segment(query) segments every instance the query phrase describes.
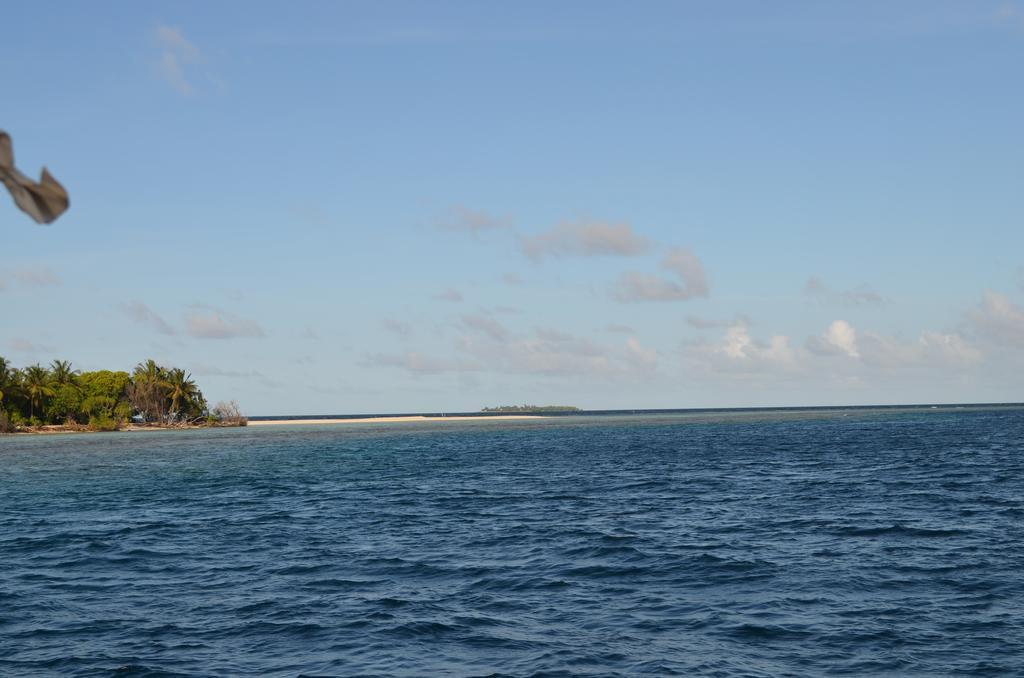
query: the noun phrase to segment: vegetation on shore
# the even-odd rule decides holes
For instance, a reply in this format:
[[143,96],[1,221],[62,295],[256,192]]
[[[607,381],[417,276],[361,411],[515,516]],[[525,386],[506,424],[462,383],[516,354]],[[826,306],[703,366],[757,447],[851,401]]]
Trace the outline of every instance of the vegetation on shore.
[[145,426],[172,427],[197,426],[245,426],[247,421],[235,403],[220,403],[211,409],[189,373],[179,368],[166,368],[151,360],[138,364],[132,372],[102,370],[90,372],[75,371],[69,361],[54,360],[48,368],[38,364],[16,369],[0,355],[0,433],[22,432],[59,429],[106,431],[117,430],[129,424]]
[[564,405],[547,405],[543,406],[523,404],[524,405],[505,405],[493,407],[485,407],[480,411],[490,413],[533,413],[556,412],[577,412],[581,411],[579,407]]

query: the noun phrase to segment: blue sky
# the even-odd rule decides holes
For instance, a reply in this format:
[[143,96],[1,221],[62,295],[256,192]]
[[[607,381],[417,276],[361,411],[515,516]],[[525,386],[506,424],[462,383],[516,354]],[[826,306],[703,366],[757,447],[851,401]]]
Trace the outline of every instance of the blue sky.
[[1024,2],[923,2],[419,3],[114,3],[8,7],[0,53],[6,64],[0,126],[12,135],[18,167],[33,176],[44,163],[69,190],[73,207],[54,225],[40,228],[0,199],[0,353],[19,366],[64,357],[83,369],[130,366],[149,357],[190,370],[211,400],[234,398],[251,414],[469,410],[506,402],[569,403],[589,408],[676,407],[1024,400],[1019,376],[1024,365],[1024,128]]

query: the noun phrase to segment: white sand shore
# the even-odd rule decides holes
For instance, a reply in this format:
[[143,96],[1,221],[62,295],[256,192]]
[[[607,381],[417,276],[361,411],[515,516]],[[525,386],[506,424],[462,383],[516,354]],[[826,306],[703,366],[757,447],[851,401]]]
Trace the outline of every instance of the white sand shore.
[[415,416],[378,417],[335,419],[292,419],[270,420],[249,420],[248,426],[302,425],[338,424],[361,423],[389,423],[422,422],[467,421],[510,420],[535,419],[544,418],[540,415],[498,415],[477,417],[469,416],[453,416],[437,417]]

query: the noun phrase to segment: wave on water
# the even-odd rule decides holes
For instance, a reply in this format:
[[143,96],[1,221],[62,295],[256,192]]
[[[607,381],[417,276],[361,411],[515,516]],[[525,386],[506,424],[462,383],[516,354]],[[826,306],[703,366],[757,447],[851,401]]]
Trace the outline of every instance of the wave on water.
[[524,423],[470,422],[436,426],[226,429],[135,435],[0,438],[0,676],[638,675],[727,676],[830,675],[1024,675],[1023,605],[1024,409],[1003,407],[730,415],[698,413],[559,418]]

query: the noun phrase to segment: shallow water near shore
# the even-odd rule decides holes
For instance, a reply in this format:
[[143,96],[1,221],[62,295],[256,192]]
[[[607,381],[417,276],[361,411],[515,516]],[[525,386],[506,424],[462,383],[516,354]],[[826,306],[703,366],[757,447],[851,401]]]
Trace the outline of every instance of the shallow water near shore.
[[0,438],[0,675],[146,676],[447,675],[1007,675],[1024,673],[1024,408],[938,409],[896,411],[790,411],[378,425],[373,424]]

